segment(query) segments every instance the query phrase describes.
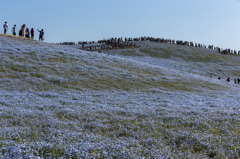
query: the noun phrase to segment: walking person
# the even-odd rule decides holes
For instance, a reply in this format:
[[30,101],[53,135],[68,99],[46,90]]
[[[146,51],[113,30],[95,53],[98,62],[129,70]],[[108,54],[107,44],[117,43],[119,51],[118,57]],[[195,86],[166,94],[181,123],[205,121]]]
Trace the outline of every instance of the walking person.
[[26,33],[26,25],[24,23],[21,30],[22,30],[21,36],[24,37]]
[[8,27],[7,20],[3,26],[4,30],[4,34],[6,34],[8,29]]
[[34,29],[32,27],[30,32],[31,34],[31,39],[34,39]]
[[41,43],[44,39],[44,34],[43,29],[40,31],[37,29],[39,33],[39,42],[41,39]]
[[17,32],[16,29],[17,31],[16,23],[12,29],[12,32],[15,37]]

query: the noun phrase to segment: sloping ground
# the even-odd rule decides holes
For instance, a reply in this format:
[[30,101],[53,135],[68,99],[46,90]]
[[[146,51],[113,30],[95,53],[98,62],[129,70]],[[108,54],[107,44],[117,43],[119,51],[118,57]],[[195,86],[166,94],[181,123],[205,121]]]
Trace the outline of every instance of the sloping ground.
[[16,36],[7,34],[1,34],[0,32],[0,36],[11,37],[9,38],[13,38],[17,39],[15,38],[19,39],[32,40],[34,39],[32,39],[20,36]]
[[[87,52],[63,46],[41,43],[24,39],[0,36],[0,116],[1,120],[0,127],[0,157],[17,158],[33,158],[34,156],[55,158],[59,157],[70,158],[129,158],[144,157],[165,158],[169,157],[180,158],[234,157],[238,158],[240,154],[239,143],[240,124],[239,119],[239,96],[238,91],[240,87],[232,82],[228,84],[225,80],[216,80],[218,75],[222,77],[228,76],[233,77],[238,74],[238,56],[225,56],[209,50],[172,45],[146,42],[138,42],[139,48],[124,50],[111,50],[115,53],[114,57],[103,54]],[[216,75],[209,79],[210,74]]]
[[[219,54],[217,50],[184,46],[171,44],[167,44],[152,42],[137,42],[137,45],[141,47],[136,49],[114,50],[110,50],[111,53],[113,53],[125,56],[131,56],[131,58],[136,58],[141,61],[150,61],[151,64],[159,65],[187,72],[195,73],[201,75],[208,76],[212,75],[218,77],[224,77],[225,79],[228,77],[240,77],[240,74],[238,65],[240,60],[240,56],[236,55],[225,55]],[[149,59],[148,57],[155,57]]]

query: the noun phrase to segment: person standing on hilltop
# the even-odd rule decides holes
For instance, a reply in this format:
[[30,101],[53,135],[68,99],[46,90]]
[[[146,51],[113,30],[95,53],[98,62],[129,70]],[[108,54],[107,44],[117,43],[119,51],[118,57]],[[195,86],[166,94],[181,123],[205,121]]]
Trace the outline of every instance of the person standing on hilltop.
[[26,33],[26,27],[24,23],[21,30],[22,30],[22,32],[21,36],[24,37]]
[[12,32],[15,37],[17,32],[16,29],[17,31],[16,23],[12,29]]
[[31,39],[34,39],[34,29],[32,27],[30,32],[31,34]]
[[25,37],[28,38],[30,38],[30,33],[28,28],[26,28],[26,33]]
[[43,29],[40,31],[38,29],[37,28],[38,32],[41,32],[39,34],[39,42],[41,39],[41,43],[44,39],[44,34]]
[[4,34],[6,34],[8,29],[8,25],[6,21],[5,24],[3,26],[4,30]]
[[22,30],[20,28],[19,32],[19,36],[22,36]]

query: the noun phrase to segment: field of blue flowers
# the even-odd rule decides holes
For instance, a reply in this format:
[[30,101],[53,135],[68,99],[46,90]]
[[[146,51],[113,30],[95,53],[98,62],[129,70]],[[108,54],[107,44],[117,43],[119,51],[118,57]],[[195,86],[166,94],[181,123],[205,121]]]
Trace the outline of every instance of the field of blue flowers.
[[[228,83],[225,78],[229,77],[234,78],[238,76],[238,56],[226,56],[219,54],[213,50],[147,42],[139,42],[137,49],[112,50],[115,56],[102,53],[82,51],[70,47],[0,36],[0,43],[0,158],[228,158],[240,158],[240,112],[239,105],[240,97],[239,92],[240,86],[232,81]],[[218,80],[218,76],[223,77]]]

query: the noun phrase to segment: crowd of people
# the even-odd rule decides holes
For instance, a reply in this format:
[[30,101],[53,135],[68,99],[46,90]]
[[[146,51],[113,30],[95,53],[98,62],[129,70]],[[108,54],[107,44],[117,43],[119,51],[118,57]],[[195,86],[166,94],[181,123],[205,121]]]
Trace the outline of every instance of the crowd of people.
[[[27,29],[25,24],[24,23],[21,27],[21,28],[18,33],[19,33],[19,36],[29,38],[34,39],[34,32],[35,32],[33,28],[32,27],[30,31],[28,27]],[[41,43],[44,39],[44,33],[43,29],[39,30],[37,28],[37,30],[39,33],[39,41],[41,41]],[[11,29],[13,35],[16,36],[17,34],[17,29],[16,24],[15,24],[12,29],[12,31]],[[3,24],[4,34],[7,34],[8,26],[7,22],[5,22],[4,26]]]

